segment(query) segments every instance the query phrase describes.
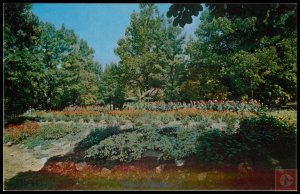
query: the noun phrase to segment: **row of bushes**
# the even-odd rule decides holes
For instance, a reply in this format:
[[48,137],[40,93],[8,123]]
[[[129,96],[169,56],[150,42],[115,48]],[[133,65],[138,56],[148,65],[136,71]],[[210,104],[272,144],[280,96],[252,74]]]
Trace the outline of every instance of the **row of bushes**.
[[296,129],[288,126],[274,117],[263,115],[256,117],[243,119],[240,124],[240,128],[236,132],[224,131],[217,129],[209,129],[204,126],[198,126],[195,128],[178,128],[174,127],[162,128],[156,128],[151,125],[144,125],[140,128],[136,128],[128,132],[119,134],[118,130],[98,130],[97,133],[104,133],[107,135],[97,135],[102,137],[95,141],[90,141],[85,158],[104,158],[114,160],[124,161],[139,160],[147,150],[154,150],[160,152],[159,159],[165,160],[172,159],[176,160],[183,159],[189,156],[197,154],[200,161],[203,162],[217,163],[222,161],[237,162],[245,160],[252,161],[264,160],[268,157],[280,158],[284,157],[289,159],[293,158],[295,153]]
[[202,101],[191,101],[190,103],[180,102],[171,102],[167,103],[159,101],[155,102],[141,102],[127,103],[124,105],[124,109],[127,110],[142,110],[159,111],[163,112],[164,111],[176,110],[188,108],[203,110],[211,110],[220,111],[224,110],[228,111],[247,112],[260,112],[264,110],[264,108],[257,102],[252,100],[247,102],[243,101],[232,101],[214,100],[204,101],[200,100]]
[[113,116],[117,116],[122,117],[129,119],[135,119],[139,117],[143,117],[148,116],[146,117],[165,116],[171,116],[175,118],[176,119],[180,119],[186,117],[198,117],[196,116],[205,117],[209,117],[213,119],[225,118],[234,119],[239,119],[257,115],[254,113],[248,112],[242,113],[226,111],[201,110],[193,109],[190,108],[186,109],[182,109],[163,112],[154,111],[138,110],[115,110],[110,112],[109,114]]

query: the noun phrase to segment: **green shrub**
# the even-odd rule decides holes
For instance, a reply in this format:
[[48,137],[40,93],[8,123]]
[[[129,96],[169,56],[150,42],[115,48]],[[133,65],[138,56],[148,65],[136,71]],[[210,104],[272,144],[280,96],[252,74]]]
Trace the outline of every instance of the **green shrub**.
[[51,117],[49,117],[47,118],[48,122],[53,122],[53,118]]
[[4,133],[4,143],[7,143],[11,141],[10,135],[8,133]]
[[81,117],[74,117],[71,119],[75,122],[79,122],[80,118]]
[[233,135],[226,134],[225,132],[215,128],[205,132],[199,139],[199,143],[197,147],[197,154],[198,158],[201,162],[214,163],[218,163],[234,159],[239,152],[240,149],[239,142],[237,142],[235,136]]
[[101,120],[100,117],[94,117],[93,119],[95,123],[101,122],[99,121]]
[[39,119],[40,122],[45,122],[46,120],[46,118],[42,117],[40,118]]
[[161,121],[165,124],[167,124],[175,120],[175,118],[173,116],[169,115],[162,115],[160,118]]
[[125,125],[126,124],[126,120],[125,119],[121,117],[118,122],[121,124],[119,125]]
[[177,135],[177,131],[180,130],[176,127],[166,127],[159,129],[159,134],[168,136],[172,136],[176,137]]
[[91,122],[90,121],[90,118],[86,117],[87,118],[83,118],[83,121],[87,123]]
[[99,144],[99,142],[103,140],[108,137],[118,133],[120,130],[118,127],[114,126],[109,126],[105,128],[97,128],[93,129],[91,133],[79,144],[79,147],[83,149],[87,149],[94,145]]
[[107,138],[102,141],[97,145],[93,146],[86,151],[86,158],[108,158],[112,160],[129,161],[133,160],[137,160],[141,158],[146,150],[155,150],[161,153],[158,157],[160,159],[167,160],[172,159],[176,160],[185,158],[191,155],[196,153],[196,149],[197,141],[202,129],[200,130],[193,128],[171,128],[171,127],[160,129],[155,128],[151,125],[143,125],[143,127],[130,129],[125,131],[126,132],[121,131],[120,133]]
[[238,132],[239,137],[247,151],[245,157],[255,160],[255,157],[260,158],[265,158],[269,156],[276,158],[291,158],[295,157],[296,137],[296,128],[289,126],[275,117],[272,116],[262,115],[258,117],[245,119],[240,122],[240,128]]
[[68,122],[72,120],[72,118],[67,116],[65,118],[64,116],[64,121]]
[[62,120],[62,118],[60,117],[56,117],[55,120],[57,122]]
[[133,122],[134,126],[138,127],[143,126],[144,123],[145,125],[145,122],[143,118],[138,118],[134,119],[134,124]]
[[181,118],[181,122],[184,126],[188,126],[188,125],[190,121],[190,117],[186,116],[187,117],[183,117]]
[[204,133],[199,139],[199,144],[197,147],[197,155],[200,161],[205,162],[211,162],[216,163],[220,161],[228,161],[232,162],[245,161],[252,161],[253,163],[266,161],[267,159],[271,157],[279,159],[280,158],[283,163],[285,163],[292,159],[295,159],[296,135],[296,129],[289,127],[284,123],[271,116],[262,115],[257,117],[243,119],[240,123],[240,127],[234,134],[228,134],[218,129],[213,129]]
[[113,160],[126,161],[137,160],[141,159],[142,155],[145,150],[146,147],[144,139],[144,135],[141,133],[131,132],[126,133],[117,135],[114,135],[105,139],[98,144],[93,146],[86,151],[86,158],[107,158]]
[[176,130],[176,134],[174,134],[175,129],[171,130],[173,135],[163,135],[159,133],[162,130],[153,130],[148,132],[146,136],[148,141],[147,142],[147,149],[153,150],[157,150],[161,152],[159,159],[168,160],[170,159],[175,160],[183,159],[187,157],[196,153],[196,147],[199,135],[201,134],[200,130],[192,128],[177,128]]
[[193,117],[193,119],[195,122],[199,122],[203,121],[204,118],[202,118],[204,117],[200,115],[198,116]]
[[73,124],[60,123],[56,123],[54,124],[50,124],[42,126],[38,132],[34,136],[34,138],[46,140],[59,139],[69,134],[75,134],[79,132],[80,128],[77,126]]

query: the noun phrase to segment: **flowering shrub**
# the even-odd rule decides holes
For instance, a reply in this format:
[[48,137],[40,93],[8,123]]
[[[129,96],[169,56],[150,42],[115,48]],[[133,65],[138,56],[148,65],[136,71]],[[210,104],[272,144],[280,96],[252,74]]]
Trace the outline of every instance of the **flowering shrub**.
[[109,110],[110,109],[102,106],[68,106],[70,107],[66,107],[62,110],[65,111],[72,111],[70,112],[79,111],[90,111],[105,112]]
[[204,117],[209,117],[213,119],[224,118],[224,120],[233,119],[239,119],[247,117],[255,116],[256,114],[255,113],[247,112],[243,112],[241,113],[237,112],[225,111],[203,110],[194,109],[190,108],[187,108],[183,109],[176,110],[161,112],[157,111],[135,110],[115,110],[110,112],[109,114],[113,116],[118,116],[128,118],[134,118],[145,116],[152,117],[156,116],[157,117],[161,117],[162,121],[163,121],[169,117],[171,122],[173,116],[178,119],[181,119],[185,117],[191,117],[191,118],[199,116]]
[[8,127],[5,131],[7,135],[5,141],[10,141],[14,143],[18,143],[23,140],[32,135],[38,132],[39,126],[40,125],[36,122],[28,121],[30,122],[26,122],[23,124],[12,124],[8,125]]
[[118,116],[128,118],[134,118],[147,115],[147,116],[150,115],[158,115],[161,113],[157,111],[138,110],[114,110],[108,113],[112,116]]
[[249,102],[243,101],[232,101],[214,100],[211,100],[207,101],[191,101],[190,103],[180,102],[171,102],[167,103],[161,102],[145,102],[147,103],[142,102],[128,103],[124,106],[126,110],[141,110],[160,111],[164,111],[177,110],[187,108],[203,110],[211,110],[220,111],[224,110],[228,111],[247,112],[259,112],[263,110],[263,108],[257,101],[253,100],[247,101]]
[[36,116],[43,118],[45,118],[52,121],[54,119],[59,121],[62,120],[70,120],[66,118],[74,118],[74,119],[79,116],[89,117],[93,117],[100,116],[100,111],[95,108],[95,109],[88,107],[68,107],[61,111],[48,111],[50,112],[42,111],[38,111],[36,112]]
[[90,110],[86,110],[82,109],[84,110],[75,110],[71,111],[67,110],[59,111],[51,111],[51,112],[54,117],[65,116],[99,116],[99,112],[98,111]]
[[280,121],[282,121],[288,125],[288,126],[296,128],[297,126],[297,111],[289,110],[282,110],[280,111],[276,111],[268,113],[270,115],[275,117]]

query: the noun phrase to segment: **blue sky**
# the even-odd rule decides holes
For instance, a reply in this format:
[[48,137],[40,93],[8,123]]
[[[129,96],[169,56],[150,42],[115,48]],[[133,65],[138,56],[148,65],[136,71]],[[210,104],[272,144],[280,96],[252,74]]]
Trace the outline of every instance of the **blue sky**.
[[[133,11],[139,12],[139,4],[105,4],[79,3],[75,4],[43,3],[34,3],[32,9],[34,13],[38,16],[40,20],[54,24],[56,28],[60,28],[63,23],[66,28],[73,29],[79,37],[87,41],[90,46],[95,50],[95,59],[99,61],[103,65],[113,62],[119,62],[119,57],[115,55],[113,51],[117,46],[117,41],[125,36],[125,29],[130,25],[130,16]],[[183,30],[192,35],[194,31],[199,24],[199,15],[198,18],[193,17],[193,23],[185,26]],[[160,14],[166,15],[170,4],[157,4],[159,8]]]

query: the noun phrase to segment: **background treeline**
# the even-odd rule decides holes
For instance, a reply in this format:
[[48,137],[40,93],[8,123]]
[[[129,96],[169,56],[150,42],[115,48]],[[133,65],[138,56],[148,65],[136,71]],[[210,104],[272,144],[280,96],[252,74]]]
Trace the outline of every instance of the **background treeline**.
[[50,109],[61,109],[70,105],[93,105],[101,103],[112,104],[116,107],[121,108],[126,99],[175,101],[208,100],[218,99],[227,100],[241,100],[254,99],[269,106],[283,104],[289,101],[296,101],[297,79],[296,75],[297,45],[297,25],[296,21],[297,11],[296,4],[207,4],[201,15],[201,21],[194,37],[186,37],[182,28],[176,26],[186,20],[190,24],[189,17],[185,17],[185,13],[194,13],[200,10],[178,5],[175,10],[186,10],[180,19],[172,19],[160,14],[156,5],[152,4],[141,4],[139,12],[132,13],[129,25],[125,31],[125,37],[119,40],[115,52],[120,58],[120,62],[108,64],[102,69],[100,63],[94,60],[93,56],[94,50],[88,46],[87,42],[81,39],[71,30],[67,29],[63,26],[57,30],[52,24],[42,22],[32,13],[30,4],[4,4],[4,100],[5,110],[8,115],[21,113],[30,108],[49,110]]

